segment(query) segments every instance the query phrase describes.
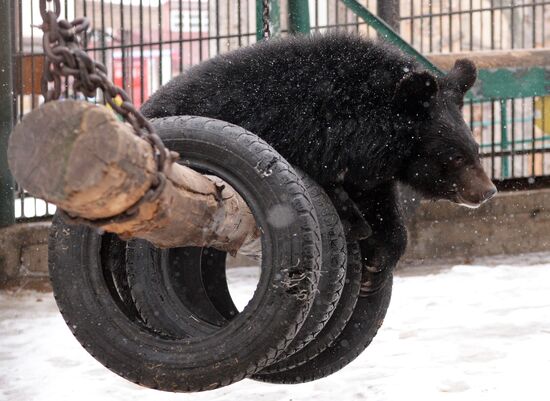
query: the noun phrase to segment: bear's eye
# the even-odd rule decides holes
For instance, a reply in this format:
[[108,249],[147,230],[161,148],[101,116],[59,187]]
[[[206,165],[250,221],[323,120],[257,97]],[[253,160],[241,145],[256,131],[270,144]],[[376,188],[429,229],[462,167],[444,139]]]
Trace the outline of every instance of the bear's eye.
[[455,166],[459,166],[463,165],[465,160],[463,156],[459,155],[457,155],[450,158],[451,163]]

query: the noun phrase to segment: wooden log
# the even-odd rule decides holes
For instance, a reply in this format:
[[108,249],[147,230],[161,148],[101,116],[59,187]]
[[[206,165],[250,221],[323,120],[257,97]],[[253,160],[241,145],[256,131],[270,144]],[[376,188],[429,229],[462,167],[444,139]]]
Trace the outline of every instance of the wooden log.
[[509,50],[492,50],[446,53],[436,53],[428,54],[427,58],[439,67],[445,70],[450,70],[457,59],[467,58],[473,61],[479,69],[514,68],[546,67],[550,66],[550,50],[546,49],[513,49]]
[[[8,150],[8,161],[13,174],[20,185],[34,195],[55,204],[69,214],[93,221],[115,216],[129,209],[141,199],[148,190],[155,177],[156,169],[152,148],[148,142],[136,136],[130,126],[118,120],[114,113],[106,107],[93,105],[86,102],[69,100],[50,102],[28,114],[12,133]],[[206,246],[234,253],[244,244],[253,242],[259,235],[253,216],[242,197],[229,185],[218,179],[212,179],[180,164],[173,163],[164,172],[168,180],[160,196],[154,201],[141,204],[136,215],[127,221],[102,224],[99,228],[118,234],[124,238],[144,238],[159,247]]]

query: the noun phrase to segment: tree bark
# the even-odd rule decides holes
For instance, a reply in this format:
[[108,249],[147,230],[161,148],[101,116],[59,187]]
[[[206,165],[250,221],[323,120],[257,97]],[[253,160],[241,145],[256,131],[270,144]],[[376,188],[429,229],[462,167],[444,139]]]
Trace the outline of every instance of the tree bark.
[[127,221],[96,224],[92,221],[116,216],[132,207],[145,195],[155,178],[156,166],[151,145],[135,135],[130,126],[118,120],[115,114],[107,108],[80,101],[67,100],[48,103],[28,114],[11,134],[8,152],[8,161],[13,174],[21,186],[34,195],[55,204],[70,215],[88,220],[106,231],[118,234],[124,238],[144,238],[159,247],[206,246],[234,253],[244,244],[250,243],[260,236],[253,217],[243,198],[228,184],[215,177],[209,177],[174,162],[164,172],[168,180],[158,199],[140,204],[136,214]]

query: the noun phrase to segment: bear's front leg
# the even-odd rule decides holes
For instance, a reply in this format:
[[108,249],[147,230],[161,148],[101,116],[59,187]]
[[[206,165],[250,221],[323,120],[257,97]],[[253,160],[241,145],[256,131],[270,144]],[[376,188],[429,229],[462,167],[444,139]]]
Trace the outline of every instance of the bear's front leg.
[[372,235],[365,239],[360,241],[361,253],[364,260],[363,277],[361,296],[368,296],[377,292],[384,286],[400,258],[405,251],[407,243],[407,232],[398,199],[395,183],[389,183],[367,191],[349,190],[351,199],[356,203],[372,230]]
[[347,241],[356,241],[365,239],[372,235],[372,230],[370,226],[359,208],[344,189],[342,186],[330,186],[326,191],[338,213],[343,226]]

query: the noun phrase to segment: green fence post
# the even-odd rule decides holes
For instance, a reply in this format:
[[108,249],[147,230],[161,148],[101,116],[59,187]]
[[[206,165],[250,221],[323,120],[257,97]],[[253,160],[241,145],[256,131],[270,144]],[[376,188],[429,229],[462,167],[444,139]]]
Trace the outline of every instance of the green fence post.
[[383,0],[377,1],[377,13],[378,17],[385,21],[396,33],[400,33],[400,0]]
[[[274,37],[280,34],[280,0],[269,0],[270,8],[269,12],[270,26],[271,36]],[[257,41],[263,40],[263,0],[256,0],[256,37]]]
[[14,211],[14,189],[13,179],[9,170],[7,160],[7,151],[8,141],[13,125],[13,100],[12,67],[11,16],[12,12],[10,0],[2,0],[0,3],[0,227],[5,227],[14,224],[15,220]]
[[[506,99],[500,99],[500,108],[501,130],[501,151],[504,152],[508,149],[509,143],[508,138],[507,115],[507,106]],[[501,173],[503,178],[507,178],[510,176],[509,165],[509,157],[504,155],[503,155],[501,159]]]
[[299,33],[308,34],[310,31],[310,24],[309,7],[308,0],[288,0],[288,17],[289,31],[292,33]]

